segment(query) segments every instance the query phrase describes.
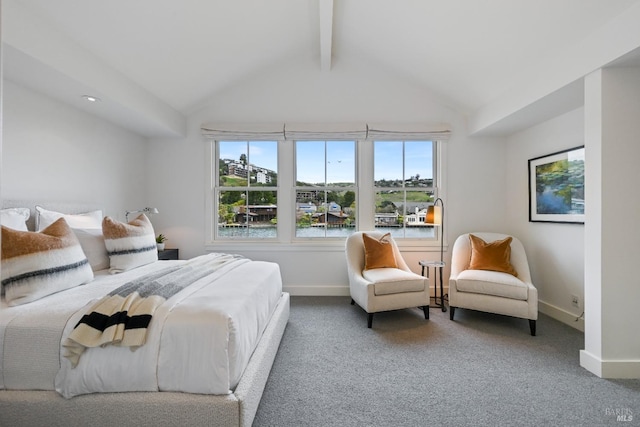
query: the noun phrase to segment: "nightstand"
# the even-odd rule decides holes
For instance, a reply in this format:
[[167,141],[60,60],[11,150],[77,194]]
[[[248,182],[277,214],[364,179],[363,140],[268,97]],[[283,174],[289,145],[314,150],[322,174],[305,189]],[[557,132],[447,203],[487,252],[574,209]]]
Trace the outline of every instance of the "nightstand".
[[179,249],[175,248],[176,249],[167,249],[159,251],[158,252],[158,260],[178,260],[179,258]]

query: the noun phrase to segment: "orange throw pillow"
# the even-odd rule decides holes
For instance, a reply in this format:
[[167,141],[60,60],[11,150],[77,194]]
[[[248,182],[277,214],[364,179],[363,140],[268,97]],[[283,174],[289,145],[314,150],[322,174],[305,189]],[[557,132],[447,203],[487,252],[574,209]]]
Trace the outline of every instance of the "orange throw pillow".
[[473,270],[488,270],[509,273],[517,278],[517,273],[510,262],[511,249],[510,245],[513,237],[507,237],[507,238],[489,243],[478,237],[470,234],[471,248],[471,257],[468,269]]
[[390,233],[384,235],[378,239],[363,233],[363,239],[365,250],[365,270],[380,268],[398,268],[395,257],[391,240]]

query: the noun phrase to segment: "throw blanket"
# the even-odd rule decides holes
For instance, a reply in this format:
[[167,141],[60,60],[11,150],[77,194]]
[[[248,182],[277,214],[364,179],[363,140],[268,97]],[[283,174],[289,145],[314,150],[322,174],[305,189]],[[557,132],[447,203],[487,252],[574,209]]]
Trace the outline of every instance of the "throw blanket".
[[242,257],[235,255],[212,254],[195,258],[183,264],[166,268],[124,284],[96,302],[78,322],[63,344],[65,350],[64,355],[70,362],[72,367],[76,367],[82,354],[87,348],[111,345],[129,347],[133,350],[145,344],[149,325],[157,308],[168,299],[200,279],[212,273],[221,267]]

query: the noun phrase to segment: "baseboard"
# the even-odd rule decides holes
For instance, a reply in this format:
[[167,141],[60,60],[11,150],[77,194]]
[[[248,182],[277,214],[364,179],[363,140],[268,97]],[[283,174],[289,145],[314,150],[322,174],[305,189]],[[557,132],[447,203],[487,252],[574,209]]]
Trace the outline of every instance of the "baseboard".
[[578,330],[584,333],[584,316],[578,316],[565,310],[551,304],[538,300],[538,306],[539,312],[549,316]]
[[349,296],[350,294],[348,286],[307,286],[301,285],[297,286],[283,286],[283,291],[288,293],[292,296]]
[[584,350],[580,350],[580,366],[586,369],[601,378],[618,379],[636,379],[640,378],[640,360],[604,360]]
[[[329,286],[316,286],[292,285],[290,286],[283,286],[283,291],[288,293],[292,296],[349,296],[350,294],[348,286],[341,285]],[[444,293],[446,296],[448,292],[448,287],[443,287]],[[430,287],[430,293],[433,297],[434,294],[434,288]],[[438,288],[438,290],[438,296],[440,293]]]

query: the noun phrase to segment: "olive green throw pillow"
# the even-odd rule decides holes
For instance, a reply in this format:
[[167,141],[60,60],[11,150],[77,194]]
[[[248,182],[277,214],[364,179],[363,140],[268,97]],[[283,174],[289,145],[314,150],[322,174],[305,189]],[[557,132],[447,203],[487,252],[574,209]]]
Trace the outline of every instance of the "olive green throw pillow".
[[495,241],[488,243],[473,234],[469,234],[471,245],[471,257],[468,269],[473,270],[487,270],[508,273],[516,277],[518,276],[510,261],[512,236],[504,239]]
[[365,270],[380,268],[398,268],[397,265],[393,249],[390,233],[388,233],[379,238],[379,239],[363,233],[363,239],[365,250]]

